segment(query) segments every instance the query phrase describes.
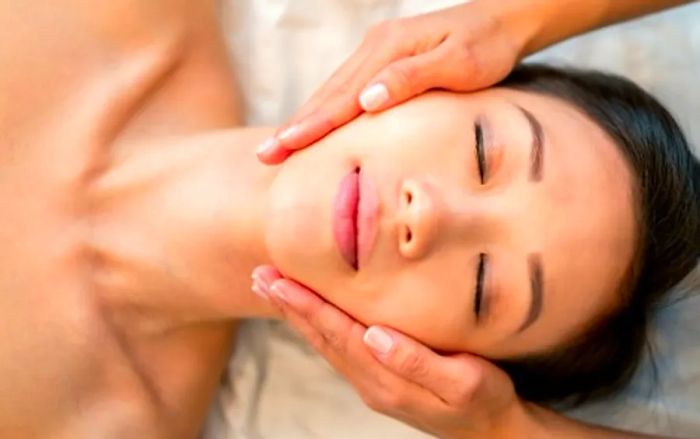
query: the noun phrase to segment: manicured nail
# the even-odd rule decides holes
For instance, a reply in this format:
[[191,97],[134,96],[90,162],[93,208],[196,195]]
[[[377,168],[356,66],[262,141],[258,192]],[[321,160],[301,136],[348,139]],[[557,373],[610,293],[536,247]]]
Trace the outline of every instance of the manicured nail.
[[267,299],[269,298],[270,289],[269,286],[262,277],[254,273],[251,277],[252,277],[253,284],[251,288],[254,292]]
[[256,152],[258,155],[262,155],[267,153],[276,147],[279,143],[277,139],[273,137],[266,139],[263,143],[262,143],[256,148]]
[[251,289],[255,294],[262,298],[266,300],[270,300],[268,296],[256,282],[253,282]]
[[363,339],[366,345],[380,354],[386,354],[390,352],[393,347],[394,342],[390,334],[378,327],[370,327],[365,333]]
[[283,142],[289,140],[289,138],[294,136],[297,133],[299,129],[299,125],[293,125],[283,130],[277,137],[279,140]]
[[378,83],[369,87],[362,92],[359,99],[360,100],[360,104],[365,111],[372,111],[378,109],[383,104],[384,104],[389,97],[388,89],[384,84]]
[[271,294],[273,295],[280,300],[286,303],[290,302],[289,301],[287,296],[284,291],[282,291],[277,283],[273,283],[273,284],[270,289]]

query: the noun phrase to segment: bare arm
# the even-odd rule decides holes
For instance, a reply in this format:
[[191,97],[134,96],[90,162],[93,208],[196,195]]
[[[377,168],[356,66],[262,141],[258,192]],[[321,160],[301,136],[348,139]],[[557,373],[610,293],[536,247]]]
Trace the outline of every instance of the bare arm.
[[626,432],[588,424],[568,418],[553,411],[535,405],[531,405],[523,410],[519,421],[515,421],[504,433],[502,437],[530,437],[560,439],[643,439],[662,438],[662,436],[653,436],[640,433]]
[[258,153],[262,161],[269,164],[281,162],[294,151],[309,146],[322,137],[366,111],[373,112],[383,111],[429,89],[438,88],[461,92],[477,90],[494,84],[506,77],[521,58],[568,38],[611,24],[691,2],[687,0],[478,0],[419,16],[387,21],[374,26],[354,53],[272,138],[260,145]]
[[[469,354],[439,355],[407,336],[389,328],[374,326],[368,328],[335,308],[304,287],[284,278],[271,266],[262,266],[254,270],[254,290],[277,306],[290,324],[343,375],[348,379],[363,400],[374,410],[404,422],[437,437],[447,439],[509,439],[516,438],[559,439],[650,439],[659,437],[613,430],[577,421],[518,398],[507,375],[489,362]],[[384,343],[376,343],[381,332]]]
[[560,0],[556,1],[546,0],[508,0],[514,14],[518,14],[518,20],[531,26],[536,26],[529,29],[531,38],[524,50],[524,55],[531,54],[563,40],[612,24],[639,17],[648,14],[690,3],[697,0]]

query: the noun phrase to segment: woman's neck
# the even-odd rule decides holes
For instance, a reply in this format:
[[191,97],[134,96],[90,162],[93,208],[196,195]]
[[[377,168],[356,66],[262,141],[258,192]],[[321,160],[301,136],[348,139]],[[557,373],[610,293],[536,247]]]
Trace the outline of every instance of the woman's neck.
[[250,291],[250,273],[254,266],[269,261],[264,238],[264,218],[267,200],[267,190],[276,173],[276,168],[262,166],[255,157],[254,148],[271,130],[255,128],[227,130],[136,145],[124,151],[105,174],[95,183],[92,199],[93,213],[93,246],[101,264],[95,275],[98,289],[111,301],[151,310],[149,320],[154,321],[153,314],[159,314],[164,325],[233,318],[275,315],[273,309]]

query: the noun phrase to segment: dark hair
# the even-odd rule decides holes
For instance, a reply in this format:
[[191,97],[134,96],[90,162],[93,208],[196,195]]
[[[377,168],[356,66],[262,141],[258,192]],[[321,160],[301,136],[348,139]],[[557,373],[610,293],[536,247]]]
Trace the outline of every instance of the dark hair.
[[562,347],[540,354],[497,362],[512,378],[517,392],[522,398],[539,403],[558,403],[571,407],[617,391],[629,381],[636,369],[647,341],[647,324],[654,309],[666,292],[694,268],[700,254],[700,165],[690,151],[686,138],[670,113],[648,93],[630,81],[619,76],[593,71],[530,64],[517,67],[499,86],[555,97],[575,106],[605,131],[619,147],[635,176],[638,236],[636,260],[628,278],[621,287],[623,304],[609,314],[602,317],[589,328]]

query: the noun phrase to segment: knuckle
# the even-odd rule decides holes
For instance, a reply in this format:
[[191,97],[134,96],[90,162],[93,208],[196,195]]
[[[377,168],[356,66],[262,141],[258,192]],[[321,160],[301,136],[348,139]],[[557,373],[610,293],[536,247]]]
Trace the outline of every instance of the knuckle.
[[399,89],[410,91],[416,82],[417,73],[416,69],[412,64],[406,63],[399,63],[391,65],[388,69],[388,74]]
[[325,350],[325,339],[321,334],[314,332],[311,333],[306,335],[306,339],[313,349],[322,354]]
[[328,330],[323,330],[320,332],[320,336],[324,343],[330,348],[334,350],[338,350],[339,351],[344,349],[344,344],[342,339],[339,335],[332,331]]
[[300,308],[294,310],[303,320],[309,322],[313,322],[314,317],[315,317],[313,313],[310,309],[306,308]]
[[379,400],[376,396],[372,395],[362,395],[361,398],[364,404],[372,410],[376,412],[383,413],[382,408],[383,410],[383,408]]
[[407,405],[407,400],[403,392],[398,391],[394,390],[395,391],[387,391],[382,394],[382,399],[381,401],[385,412],[390,413],[396,413],[404,411]]
[[475,396],[480,384],[484,378],[483,373],[479,368],[474,370],[465,371],[464,378],[455,383],[454,390],[453,403],[460,407],[466,407],[474,402]]
[[465,407],[469,406],[473,402],[474,392],[474,386],[467,384],[458,385],[458,386],[455,390],[455,394],[453,398],[453,403],[459,407]]
[[374,394],[365,396],[362,399],[368,407],[374,411],[385,414],[397,413],[403,410],[406,406],[406,399],[402,393],[395,391],[383,390]]
[[416,353],[411,353],[404,356],[399,360],[398,367],[399,370],[402,374],[413,377],[423,377],[429,374],[429,368],[424,358]]
[[387,35],[392,25],[392,20],[383,20],[371,25],[366,35],[371,38],[381,38]]
[[478,70],[478,62],[479,62],[475,45],[472,42],[468,41],[458,45],[455,58],[454,58],[463,69],[474,70]]
[[341,81],[336,84],[332,93],[331,97],[336,99],[345,97],[353,90],[356,88],[354,84],[349,81]]

